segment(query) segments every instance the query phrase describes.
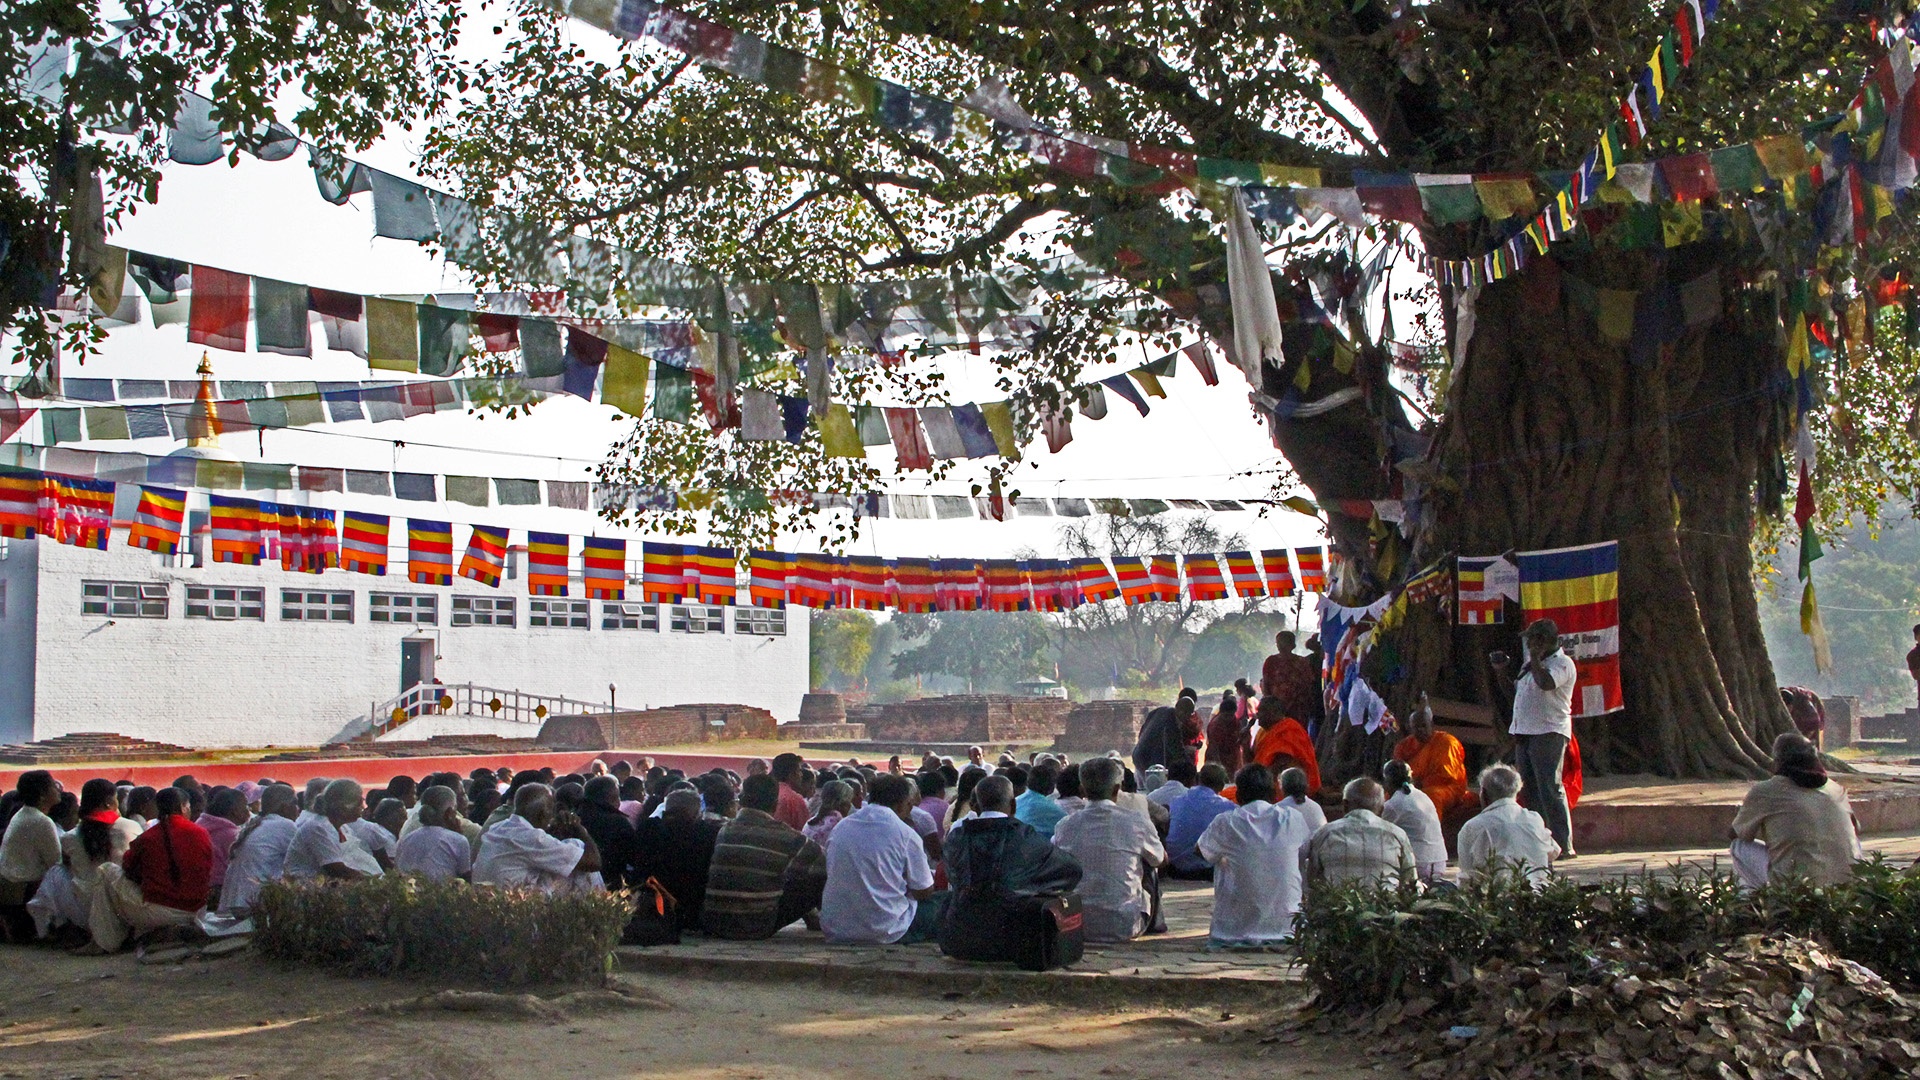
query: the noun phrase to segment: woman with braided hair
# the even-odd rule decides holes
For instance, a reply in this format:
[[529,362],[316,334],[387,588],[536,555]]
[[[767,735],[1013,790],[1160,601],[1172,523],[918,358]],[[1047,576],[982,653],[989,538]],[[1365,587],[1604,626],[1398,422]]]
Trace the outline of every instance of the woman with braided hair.
[[119,951],[130,936],[190,925],[205,905],[212,871],[212,845],[206,830],[186,817],[187,793],[170,786],[156,793],[154,822],[128,848],[120,867],[109,864],[99,867],[99,880],[90,909],[90,926],[93,936],[92,951],[103,954]]

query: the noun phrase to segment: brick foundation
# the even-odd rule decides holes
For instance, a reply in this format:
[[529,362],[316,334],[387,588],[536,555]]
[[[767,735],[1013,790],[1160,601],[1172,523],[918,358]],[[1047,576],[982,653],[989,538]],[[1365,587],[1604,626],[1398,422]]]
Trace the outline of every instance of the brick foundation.
[[551,718],[544,724],[536,741],[539,746],[605,750],[623,747],[659,747],[743,739],[772,739],[778,737],[776,717],[766,709],[734,704],[686,704],[655,709]]
[[1078,753],[1102,754],[1110,750],[1129,753],[1135,744],[1146,715],[1155,706],[1154,702],[1143,700],[1111,700],[1083,703],[1075,706],[1066,714],[1064,731],[1054,745],[1056,749]]
[[1008,695],[959,695],[922,699],[880,706],[879,717],[865,719],[870,740],[877,742],[916,744],[925,743],[958,743],[969,744],[1048,743],[1062,734],[1066,714],[1074,707],[1066,700],[1048,697],[1024,697]]

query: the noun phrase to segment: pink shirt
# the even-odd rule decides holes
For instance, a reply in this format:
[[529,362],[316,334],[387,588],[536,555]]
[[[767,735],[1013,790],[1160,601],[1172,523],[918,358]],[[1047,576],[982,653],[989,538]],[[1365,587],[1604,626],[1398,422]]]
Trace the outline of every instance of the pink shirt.
[[811,817],[806,800],[787,784],[781,783],[779,787],[779,797],[773,817],[797,831],[803,830]]
[[212,855],[210,880],[212,889],[219,889],[223,883],[231,847],[241,827],[228,819],[217,814],[205,813],[196,821],[207,833],[212,844]]

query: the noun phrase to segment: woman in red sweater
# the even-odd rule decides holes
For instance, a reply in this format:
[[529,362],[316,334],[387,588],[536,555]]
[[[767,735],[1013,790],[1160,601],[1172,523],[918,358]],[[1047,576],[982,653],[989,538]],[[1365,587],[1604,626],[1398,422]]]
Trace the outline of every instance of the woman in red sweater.
[[209,892],[213,857],[211,840],[206,830],[185,817],[186,795],[177,788],[164,788],[157,795],[158,815],[153,825],[131,842],[120,867],[104,864],[89,915],[94,948],[105,954],[119,950],[130,936],[165,928],[189,925],[204,907]]

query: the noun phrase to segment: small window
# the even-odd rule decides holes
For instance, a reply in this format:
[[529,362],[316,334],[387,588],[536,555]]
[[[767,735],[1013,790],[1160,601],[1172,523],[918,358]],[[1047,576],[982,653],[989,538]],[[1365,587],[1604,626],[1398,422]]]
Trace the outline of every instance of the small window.
[[351,623],[353,619],[353,593],[303,590],[282,590],[282,620],[290,621]]
[[717,606],[688,605],[671,607],[670,629],[674,632],[693,633],[725,633],[725,608]]
[[395,623],[421,625],[438,625],[438,596],[431,594],[399,594],[374,592],[370,598],[369,621],[375,623]]
[[475,597],[457,596],[452,598],[451,626],[495,626],[514,627],[516,614],[515,599],[506,597]]
[[547,599],[535,598],[529,600],[528,627],[570,628],[589,629],[590,611],[589,601],[584,599]]
[[185,617],[225,621],[242,620],[264,621],[264,589],[231,587],[188,585]]
[[786,636],[786,610],[779,608],[742,607],[735,609],[735,633],[756,636]]
[[120,618],[141,618],[168,619],[169,587],[165,584],[92,581],[83,581],[83,614]]
[[659,631],[659,605],[630,602],[602,602],[602,625],[605,630],[644,630]]

